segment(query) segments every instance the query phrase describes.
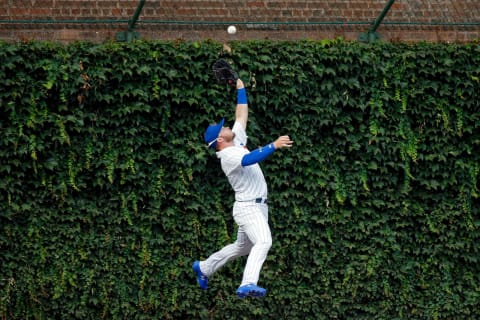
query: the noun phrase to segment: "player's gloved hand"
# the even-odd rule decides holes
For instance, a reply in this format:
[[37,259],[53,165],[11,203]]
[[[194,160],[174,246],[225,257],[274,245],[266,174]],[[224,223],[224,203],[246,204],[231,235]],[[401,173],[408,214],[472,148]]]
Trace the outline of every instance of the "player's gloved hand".
[[219,59],[213,64],[212,69],[215,77],[217,81],[217,83],[222,84],[227,84],[231,86],[236,86],[238,78],[239,78],[237,72],[233,70],[229,63],[223,59]]

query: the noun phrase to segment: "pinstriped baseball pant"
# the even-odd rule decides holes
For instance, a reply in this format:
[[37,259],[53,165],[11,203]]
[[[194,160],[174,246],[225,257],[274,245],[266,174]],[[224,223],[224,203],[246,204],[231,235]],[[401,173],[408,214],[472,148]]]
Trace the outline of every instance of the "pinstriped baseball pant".
[[200,262],[200,269],[206,276],[210,276],[223,266],[229,260],[242,256],[248,255],[242,281],[240,286],[248,284],[257,284],[259,277],[260,271],[272,244],[271,232],[268,223],[268,208],[267,204],[258,204],[254,202],[237,202],[233,205],[233,217],[238,226],[237,238],[235,242],[226,246],[220,250],[214,253],[206,260]]

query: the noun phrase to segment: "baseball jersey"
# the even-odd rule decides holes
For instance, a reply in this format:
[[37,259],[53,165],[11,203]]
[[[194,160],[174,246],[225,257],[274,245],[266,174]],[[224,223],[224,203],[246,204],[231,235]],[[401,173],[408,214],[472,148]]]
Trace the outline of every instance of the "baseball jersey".
[[234,145],[226,148],[216,153],[221,162],[221,166],[231,185],[235,193],[235,201],[249,201],[260,197],[267,198],[267,185],[262,171],[258,163],[248,166],[243,167],[241,163],[244,155],[250,153],[246,147],[247,141],[247,135],[241,123],[235,122],[232,130],[235,134]]

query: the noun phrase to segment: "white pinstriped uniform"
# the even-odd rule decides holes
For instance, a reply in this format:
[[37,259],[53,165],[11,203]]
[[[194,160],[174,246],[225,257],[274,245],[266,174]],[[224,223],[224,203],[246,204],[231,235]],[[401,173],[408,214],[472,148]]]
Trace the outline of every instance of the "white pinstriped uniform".
[[264,203],[255,203],[256,198],[267,199],[267,185],[261,169],[258,164],[243,167],[241,163],[243,156],[250,152],[246,149],[247,139],[246,133],[240,123],[236,122],[231,130],[235,133],[234,145],[217,152],[217,156],[221,161],[221,166],[235,192],[235,202],[233,208],[233,217],[238,226],[237,238],[235,242],[226,246],[219,251],[213,254],[206,260],[200,262],[200,269],[206,276],[210,276],[214,273],[228,261],[236,257],[248,255],[241,286],[248,284],[257,284],[261,269],[272,243],[271,233],[268,223],[268,206]]

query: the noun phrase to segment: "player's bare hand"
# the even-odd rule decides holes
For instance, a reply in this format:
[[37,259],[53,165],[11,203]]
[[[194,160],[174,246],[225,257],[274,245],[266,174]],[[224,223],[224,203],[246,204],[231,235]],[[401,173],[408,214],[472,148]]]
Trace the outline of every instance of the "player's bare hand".
[[275,149],[286,148],[292,147],[293,143],[289,136],[285,135],[286,136],[281,136],[275,140],[274,145]]

